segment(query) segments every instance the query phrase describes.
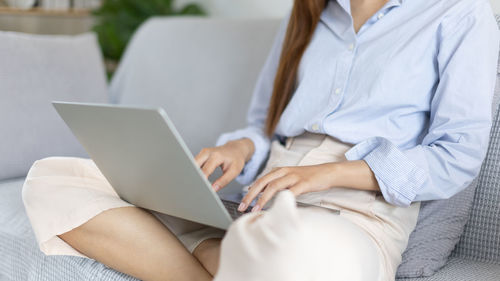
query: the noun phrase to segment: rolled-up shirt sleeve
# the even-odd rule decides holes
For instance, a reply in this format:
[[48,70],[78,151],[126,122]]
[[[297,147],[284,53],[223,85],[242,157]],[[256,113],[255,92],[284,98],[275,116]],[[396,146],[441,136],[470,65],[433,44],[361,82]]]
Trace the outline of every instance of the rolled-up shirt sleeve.
[[217,147],[230,141],[245,138],[249,139],[254,143],[255,151],[250,160],[246,163],[244,168],[240,175],[235,180],[244,185],[250,184],[255,178],[261,166],[267,158],[270,148],[270,138],[266,135],[264,131],[270,99],[273,91],[274,81],[279,63],[282,47],[289,19],[288,15],[282,22],[270,52],[258,78],[247,115],[247,126],[246,128],[223,134],[218,139],[216,143]]
[[385,200],[393,205],[406,206],[415,201],[435,200],[449,198],[465,188],[478,174],[488,146],[492,114],[491,107],[496,78],[499,46],[499,31],[487,2],[481,3],[472,12],[460,18],[448,19],[443,21],[440,32],[440,43],[437,64],[439,75],[439,82],[431,101],[430,110],[429,128],[420,145],[407,149],[401,149],[385,137],[373,137],[359,143],[350,149],[345,155],[348,160],[365,160],[374,173]]

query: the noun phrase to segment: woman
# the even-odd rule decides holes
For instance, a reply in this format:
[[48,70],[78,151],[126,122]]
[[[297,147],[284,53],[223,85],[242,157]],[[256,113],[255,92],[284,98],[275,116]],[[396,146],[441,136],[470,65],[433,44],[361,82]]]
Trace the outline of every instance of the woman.
[[[447,198],[462,190],[477,174],[486,151],[491,123],[491,104],[499,42],[497,29],[487,0],[449,0],[443,1],[405,0],[306,0],[296,0],[290,16],[283,25],[259,79],[249,112],[247,128],[221,136],[217,147],[204,149],[195,158],[207,177],[219,166],[224,174],[212,184],[217,191],[235,178],[250,186],[240,206],[241,211],[247,209],[253,199],[258,197],[254,212],[260,211],[278,191],[288,190],[301,201],[342,210],[341,216],[310,210],[303,216],[279,211],[279,206],[261,216],[278,213],[262,232],[264,236],[277,227],[272,222],[287,224],[293,219],[299,224],[309,223],[305,216],[339,231],[328,236],[312,232],[323,245],[339,245],[330,255],[342,265],[337,271],[360,269],[364,274],[352,275],[350,280],[392,280],[418,216],[420,201]],[[119,198],[90,160],[67,158],[50,158],[36,162],[30,172],[23,190],[24,202],[42,251],[47,254],[82,255],[93,258],[111,267],[144,280],[210,280],[218,269],[221,231],[135,208]],[[255,249],[264,248],[260,240],[250,236]],[[300,240],[299,245],[306,248],[309,242]],[[248,214],[243,220],[260,218]],[[256,176],[265,161],[265,169]],[[251,271],[252,263],[243,266]],[[244,242],[236,245],[249,246]]]

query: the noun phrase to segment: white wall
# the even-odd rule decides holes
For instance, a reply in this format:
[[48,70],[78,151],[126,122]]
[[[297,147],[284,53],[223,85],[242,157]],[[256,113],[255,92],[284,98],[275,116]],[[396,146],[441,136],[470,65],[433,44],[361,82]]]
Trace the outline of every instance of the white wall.
[[500,0],[490,0],[494,11],[496,12],[494,13],[500,14]]
[[212,0],[212,11],[215,16],[240,17],[248,17],[252,18],[265,17],[283,17],[291,7],[293,0]]
[[[289,10],[294,0],[196,0],[201,3],[208,3],[207,8],[215,15],[220,15],[234,17],[244,16],[251,17],[281,16]],[[492,6],[495,13],[500,14],[500,0],[490,0]]]
[[221,17],[240,18],[278,17],[283,17],[290,8],[294,0],[177,0],[175,5],[179,6],[193,2],[198,3],[204,7],[208,11],[211,16]]
[[[212,16],[233,17],[282,17],[290,8],[293,0],[177,0],[177,4],[180,5],[190,2],[195,2],[203,5]],[[490,0],[495,13],[500,14],[500,0]]]

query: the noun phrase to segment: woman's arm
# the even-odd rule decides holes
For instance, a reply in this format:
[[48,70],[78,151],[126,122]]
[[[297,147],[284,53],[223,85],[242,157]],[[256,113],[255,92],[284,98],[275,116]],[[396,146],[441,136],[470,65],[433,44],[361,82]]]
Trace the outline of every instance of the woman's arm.
[[430,102],[429,125],[426,134],[417,146],[401,148],[389,139],[375,136],[359,143],[348,151],[345,155],[348,160],[365,160],[375,174],[382,193],[387,202],[400,206],[407,206],[416,201],[444,199],[453,196],[468,186],[478,173],[487,150],[492,118],[491,107],[495,84],[499,47],[499,31],[488,2],[480,1],[460,14],[444,18],[438,31],[439,43],[436,63],[439,79]]
[[336,162],[317,165],[276,168],[269,173],[257,180],[249,189],[247,195],[243,198],[239,208],[240,212],[246,210],[250,203],[262,192],[262,194],[252,211],[259,211],[275,194],[284,189],[288,189],[296,196],[306,193],[326,190],[331,188],[340,187],[344,187],[362,190],[379,191],[380,189],[374,174],[366,162],[362,160],[353,161]]
[[337,175],[332,182],[332,187],[338,186],[351,188],[361,190],[376,191],[380,191],[380,188],[376,179],[375,175],[368,165],[364,160],[357,160],[353,161],[348,161],[342,162],[332,163],[332,169],[334,169],[333,173]]

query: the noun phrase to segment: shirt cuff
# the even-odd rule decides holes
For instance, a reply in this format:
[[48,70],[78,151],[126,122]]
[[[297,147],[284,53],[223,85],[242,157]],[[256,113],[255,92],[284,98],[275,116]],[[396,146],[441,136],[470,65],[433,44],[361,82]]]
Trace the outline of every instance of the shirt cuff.
[[224,145],[226,143],[230,141],[245,138],[249,138],[253,142],[255,150],[251,158],[245,165],[241,173],[236,179],[239,183],[243,185],[247,185],[253,182],[261,166],[266,159],[270,148],[270,140],[260,129],[252,127],[247,127],[247,128],[228,133],[223,134],[217,139],[216,146]]
[[345,156],[347,160],[365,160],[374,173],[382,193],[386,201],[394,205],[406,207],[410,205],[415,198],[419,189],[423,186],[427,176],[427,172],[423,169],[415,164],[405,153],[398,149],[396,145],[382,137],[373,137],[362,142],[356,145],[346,152]]

